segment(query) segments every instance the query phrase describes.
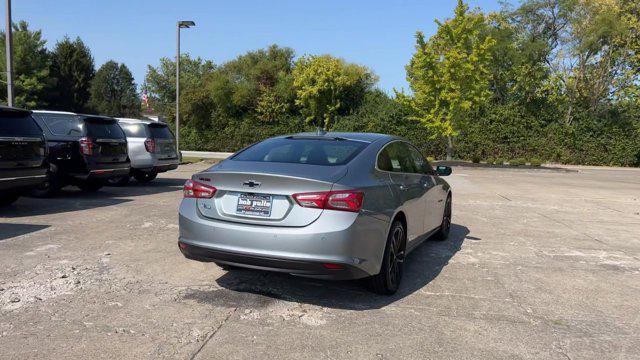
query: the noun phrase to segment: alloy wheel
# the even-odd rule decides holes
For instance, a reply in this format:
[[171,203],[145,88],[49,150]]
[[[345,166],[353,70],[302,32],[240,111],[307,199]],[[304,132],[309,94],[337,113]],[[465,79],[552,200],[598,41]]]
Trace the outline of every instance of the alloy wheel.
[[392,237],[390,246],[388,259],[389,263],[388,269],[389,275],[389,280],[392,286],[394,287],[398,286],[402,275],[402,264],[404,261],[404,252],[402,249],[402,244],[404,236],[404,232],[403,227],[399,226],[394,229]]

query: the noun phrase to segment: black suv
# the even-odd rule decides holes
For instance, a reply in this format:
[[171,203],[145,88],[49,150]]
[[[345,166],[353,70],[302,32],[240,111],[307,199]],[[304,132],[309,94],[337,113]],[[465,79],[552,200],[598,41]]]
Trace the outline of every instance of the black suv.
[[36,196],[50,196],[54,194],[65,185],[75,185],[86,191],[98,191],[109,179],[129,174],[130,168],[130,162],[128,158],[126,137],[116,120],[109,117],[49,111],[34,111],[33,116],[43,130],[49,151],[48,161],[49,165],[48,181],[34,192]]
[[45,164],[46,146],[42,130],[33,119],[30,111],[15,108],[0,106],[0,206],[8,205],[12,203],[26,190],[39,185],[45,181],[47,168]]

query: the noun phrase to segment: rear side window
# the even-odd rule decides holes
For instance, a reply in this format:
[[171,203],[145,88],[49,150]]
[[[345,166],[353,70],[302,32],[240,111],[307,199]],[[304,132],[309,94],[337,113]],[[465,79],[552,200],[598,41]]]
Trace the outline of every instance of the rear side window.
[[161,139],[173,139],[173,135],[168,127],[169,126],[157,124],[149,124],[148,127],[152,138]]
[[147,136],[146,130],[144,124],[132,124],[120,123],[120,126],[128,138],[129,137],[133,137],[146,138]]
[[0,136],[41,136],[43,132],[28,113],[7,111],[2,111],[0,114]]
[[85,119],[85,125],[88,136],[98,139],[121,139],[125,138],[125,134],[115,120],[109,121],[110,120],[94,119]]
[[422,172],[412,155],[411,151],[413,150],[409,145],[400,141],[396,141],[389,144],[379,153],[377,161],[377,166],[379,170],[394,172],[415,173],[420,173]]
[[272,162],[332,166],[343,165],[349,162],[365,148],[369,143],[349,140],[317,139],[278,138],[276,139],[269,139],[252,146],[233,157],[232,160],[241,161]]
[[81,120],[79,116],[70,114],[35,114],[33,115],[42,121],[52,134],[57,135],[68,135],[81,136],[83,132]]

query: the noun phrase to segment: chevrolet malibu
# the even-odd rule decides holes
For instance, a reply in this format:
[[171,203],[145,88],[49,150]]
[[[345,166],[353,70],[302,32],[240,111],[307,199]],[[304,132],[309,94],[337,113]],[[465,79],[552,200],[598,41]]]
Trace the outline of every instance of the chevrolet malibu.
[[381,134],[355,133],[332,133],[318,134],[304,133],[295,135],[271,138],[250,146],[206,170],[195,174],[184,184],[184,197],[179,210],[179,248],[186,258],[204,262],[214,262],[224,267],[240,267],[289,273],[295,275],[327,279],[351,279],[368,278],[374,293],[394,294],[401,283],[405,256],[428,238],[446,240],[451,226],[452,198],[450,186],[441,177],[451,174],[451,168],[439,165],[435,170],[414,146],[402,138]]

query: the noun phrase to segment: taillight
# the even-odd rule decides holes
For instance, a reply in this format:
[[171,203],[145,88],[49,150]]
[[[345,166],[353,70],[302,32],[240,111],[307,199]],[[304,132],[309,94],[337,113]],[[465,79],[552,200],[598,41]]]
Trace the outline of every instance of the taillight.
[[362,207],[364,195],[362,191],[354,190],[348,190],[346,191],[331,191],[323,192],[303,193],[293,194],[292,196],[300,206],[304,207],[335,210],[354,212],[359,212]]
[[199,198],[208,199],[212,198],[217,190],[215,187],[211,186],[192,180],[187,180],[184,185],[183,190],[184,198]]
[[79,140],[80,148],[80,152],[85,155],[92,155],[93,153],[93,149],[94,145],[91,138],[82,138]]
[[155,140],[150,138],[147,138],[144,142],[145,147],[146,151],[150,153],[154,153],[156,148]]

